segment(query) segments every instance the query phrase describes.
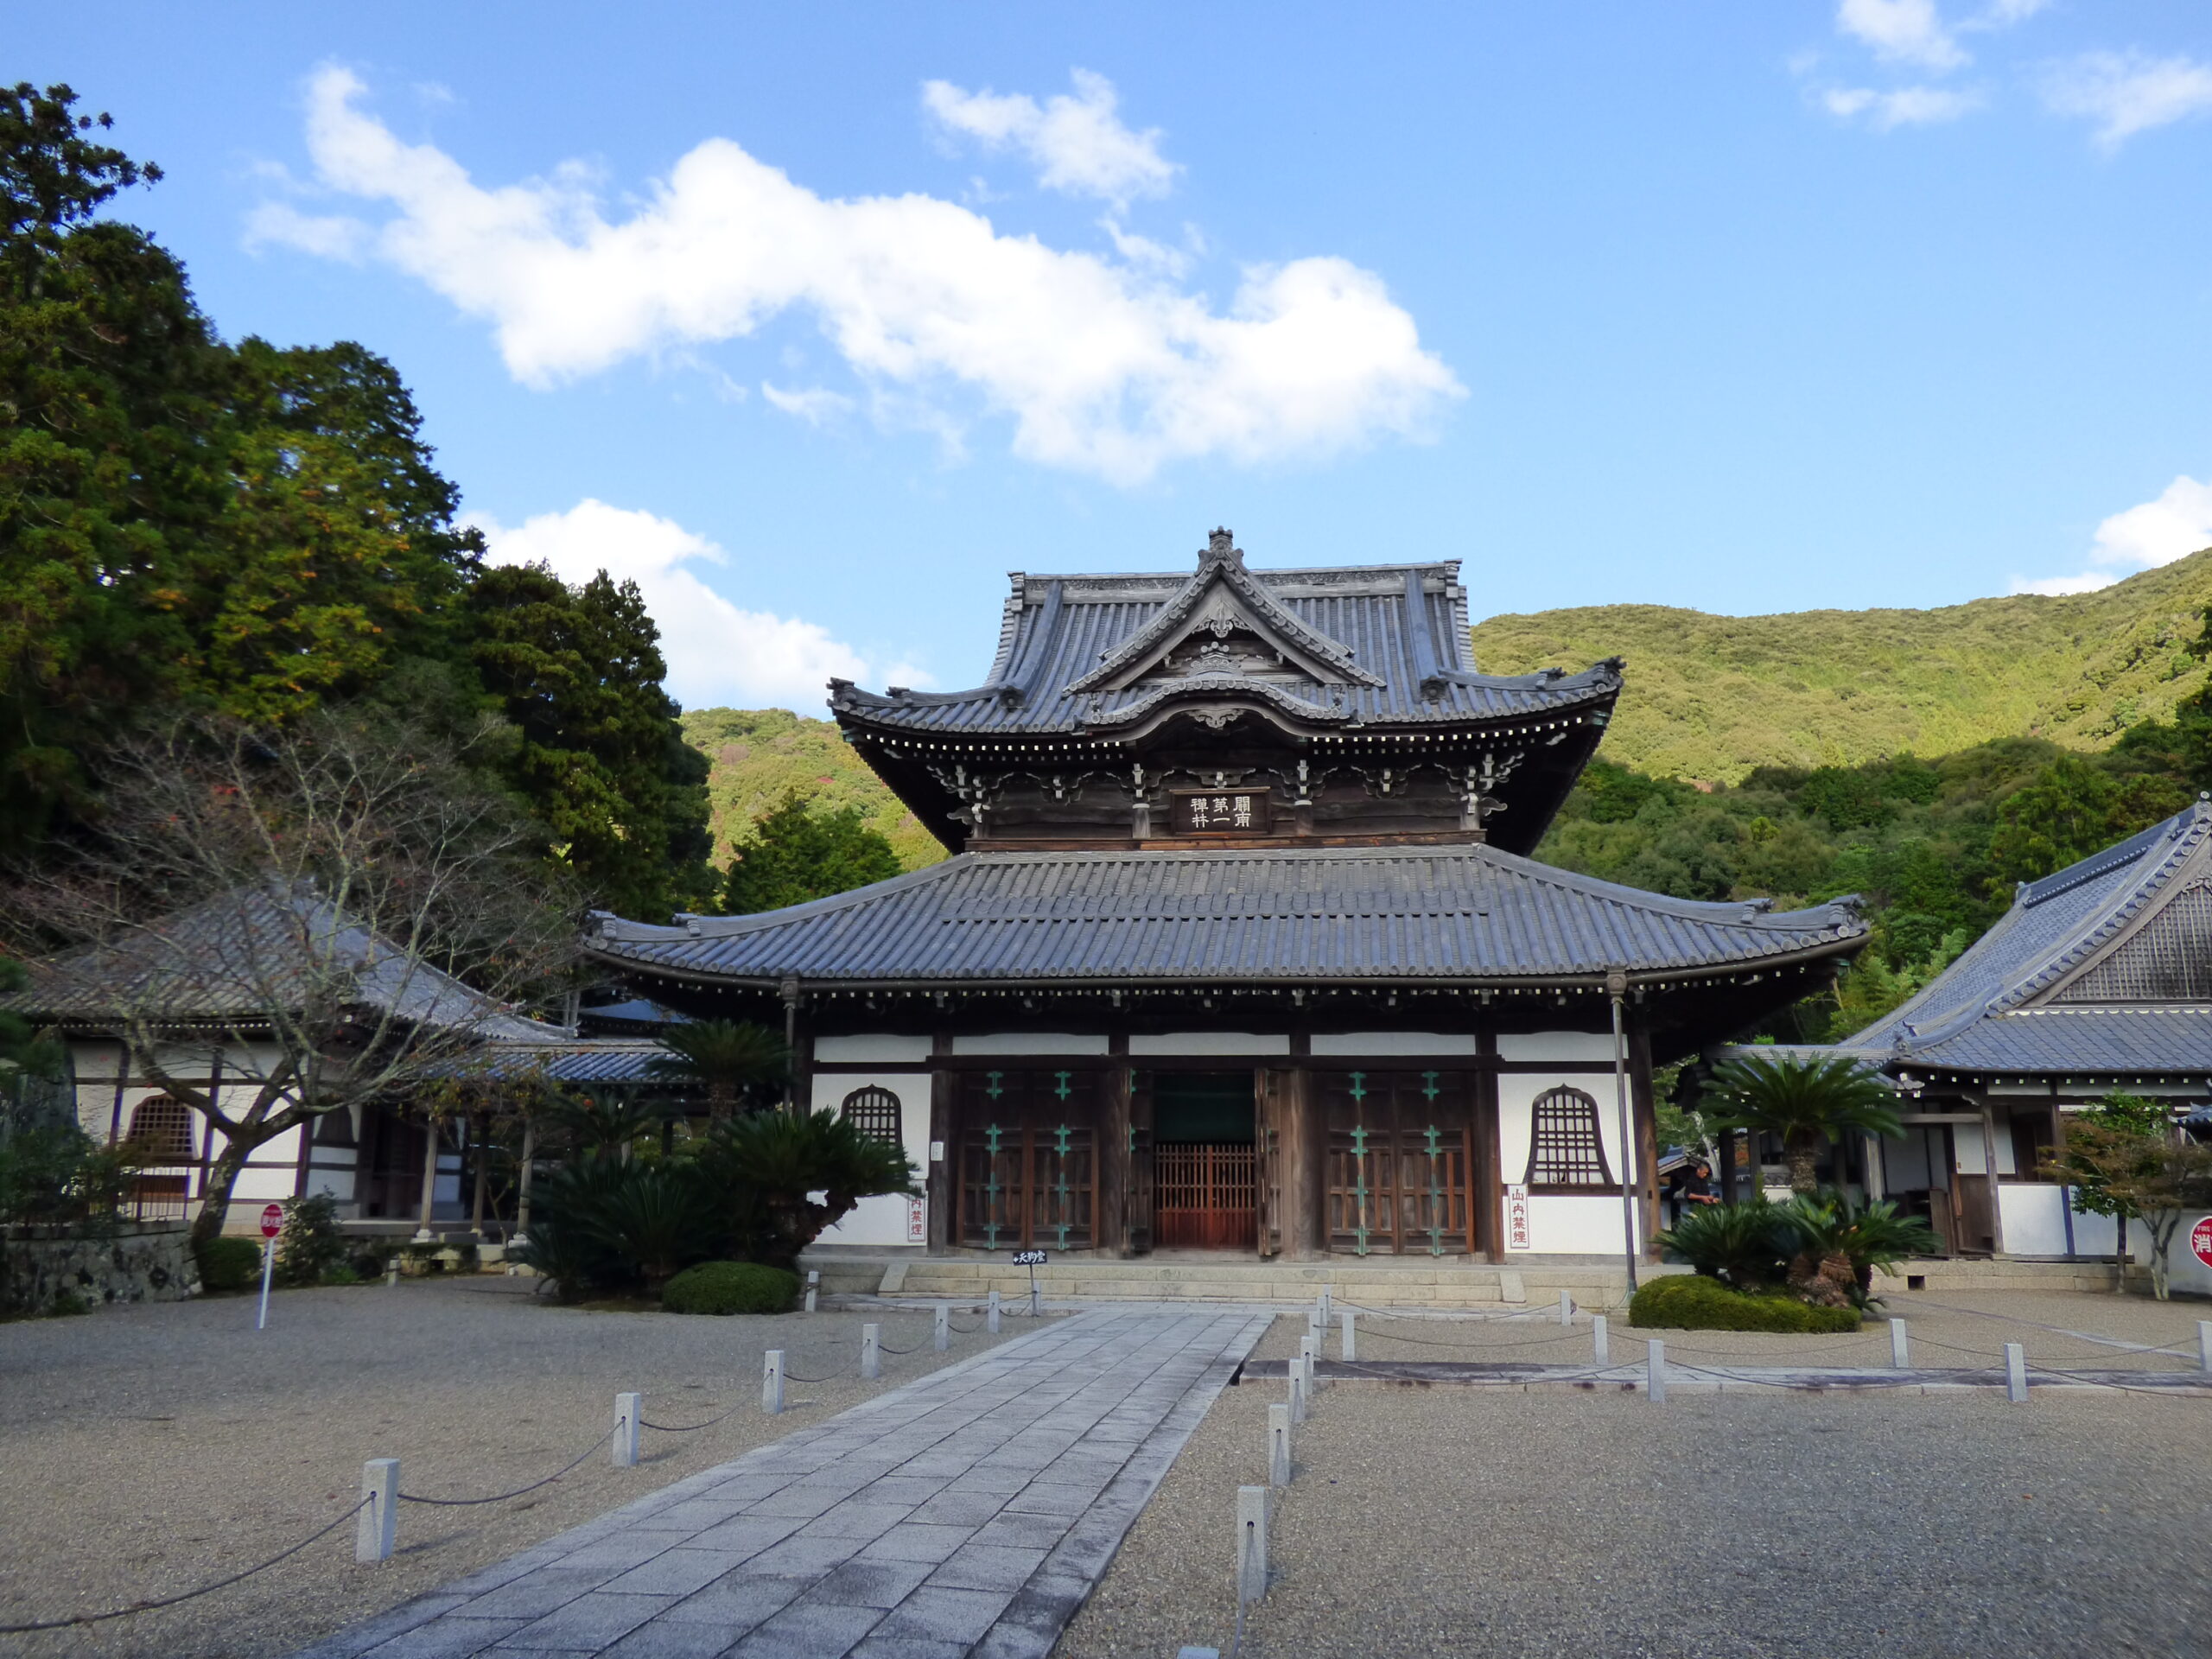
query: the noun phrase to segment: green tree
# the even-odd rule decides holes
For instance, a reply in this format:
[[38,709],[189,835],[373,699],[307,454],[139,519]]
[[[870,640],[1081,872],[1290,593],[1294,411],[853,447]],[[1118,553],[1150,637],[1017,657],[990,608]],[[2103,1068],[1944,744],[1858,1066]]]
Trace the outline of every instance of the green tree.
[[1998,876],[2005,880],[2035,880],[2089,856],[2181,810],[2191,793],[2179,779],[2157,773],[2120,779],[2087,760],[2067,754],[2046,767],[2024,788],[2001,804],[1989,852]]
[[740,842],[724,887],[723,909],[729,914],[757,913],[839,893],[900,874],[900,862],[887,838],[867,825],[859,810],[848,806],[819,812],[794,789],[777,806],[757,819],[750,833]]
[[1715,1127],[1773,1135],[1783,1143],[1793,1192],[1808,1198],[1818,1193],[1815,1164],[1822,1139],[1835,1140],[1849,1131],[1892,1137],[1902,1132],[1891,1093],[1878,1076],[1852,1058],[1837,1055],[1807,1058],[1760,1057],[1727,1062],[1716,1068],[1705,1087],[1701,1101]]
[[681,739],[677,706],[661,687],[665,671],[655,626],[633,582],[615,583],[603,572],[580,588],[570,588],[543,564],[488,569],[470,592],[473,662],[520,737],[506,768],[509,781],[550,830],[555,853],[599,903],[628,916],[658,920],[677,909],[707,907],[713,893],[705,791],[708,762]]
[[2067,1122],[2065,1147],[2045,1152],[2044,1172],[2074,1188],[2073,1206],[2077,1212],[2113,1216],[2118,1230],[2116,1290],[2125,1293],[2129,1222],[2141,1222],[2151,1238],[2152,1289],[2158,1300],[2169,1299],[2171,1245],[2185,1211],[2212,1201],[2212,1147],[2177,1138],[2169,1110],[2159,1103],[2116,1090]]

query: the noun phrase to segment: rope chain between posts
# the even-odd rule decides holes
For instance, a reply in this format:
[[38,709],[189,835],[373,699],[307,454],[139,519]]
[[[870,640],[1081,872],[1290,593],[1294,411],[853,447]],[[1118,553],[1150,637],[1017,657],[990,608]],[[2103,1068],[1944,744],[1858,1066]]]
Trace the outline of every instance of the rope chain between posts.
[[1464,1352],[1487,1349],[1503,1350],[1556,1344],[1564,1342],[1590,1342],[1592,1334],[1587,1330],[1571,1330],[1556,1336],[1507,1342],[1449,1342],[1370,1330],[1359,1334],[1375,1340],[1395,1342]]
[[398,1501],[441,1507],[468,1507],[502,1502],[522,1496],[549,1484],[572,1471],[612,1440],[618,1430],[611,1427],[569,1463],[551,1475],[510,1491],[486,1497],[466,1498],[435,1497],[402,1492],[397,1494]]
[[655,1423],[640,1418],[639,1427],[658,1432],[682,1434],[699,1431],[714,1427],[728,1420],[742,1408],[737,1406],[732,1408],[705,1421],[688,1426],[674,1426]]
[[2196,1357],[2189,1350],[2128,1342],[2121,1338],[2102,1338],[2006,1313],[1996,1313],[1928,1300],[1923,1293],[1906,1293],[1916,1296],[1914,1305],[2016,1325],[2023,1325],[2102,1345],[2113,1347],[2122,1351],[2159,1353],[2186,1361]]
[[803,1375],[786,1368],[781,1374],[786,1382],[812,1385],[839,1379],[842,1374],[836,1373],[813,1376]]
[[923,1344],[918,1343],[911,1347],[900,1348],[879,1340],[879,1351],[883,1354],[902,1357],[919,1351]]
[[365,1497],[321,1529],[262,1562],[212,1583],[169,1596],[137,1602],[129,1606],[48,1620],[0,1625],[0,1634],[15,1635],[76,1627],[175,1605],[221,1590],[274,1566],[331,1534],[372,1502]]

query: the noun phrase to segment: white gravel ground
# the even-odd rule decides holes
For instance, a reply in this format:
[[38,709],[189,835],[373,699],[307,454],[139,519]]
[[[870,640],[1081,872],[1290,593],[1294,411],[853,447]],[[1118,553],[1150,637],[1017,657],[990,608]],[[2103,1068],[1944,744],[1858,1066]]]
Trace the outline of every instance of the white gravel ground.
[[[2212,1587],[2201,1543],[2212,1522],[2212,1401],[2115,1393],[2046,1393],[2018,1408],[1999,1395],[1682,1395],[1656,1408],[1638,1395],[1512,1392],[1348,1385],[1325,1389],[1297,1441],[1298,1478],[1274,1513],[1274,1588],[1249,1619],[1246,1658],[1580,1653],[1687,1659],[1898,1659],[1906,1656],[2196,1655],[2212,1648]],[[1060,1659],[1171,1659],[1183,1643],[1231,1646],[1235,1488],[1264,1482],[1265,1408],[1282,1397],[1275,1382],[1229,1389],[1185,1450],[1104,1580],[1055,1649]],[[1941,1300],[2001,1318],[1897,1304],[1917,1332],[1993,1351],[2013,1338],[2060,1363],[2184,1364],[2060,1337],[2043,1325],[2194,1349],[2195,1321],[2212,1306],[1994,1293]],[[1808,1338],[1694,1337],[1742,1357]],[[1257,1352],[1292,1353],[1304,1320],[1283,1319]],[[1438,1322],[1456,1334],[1535,1335],[1533,1325]]]
[[[556,1470],[608,1430],[616,1391],[641,1390],[649,1422],[691,1425],[736,1406],[728,1421],[693,1434],[645,1433],[641,1465],[618,1471],[602,1450],[560,1482],[510,1503],[466,1509],[400,1508],[398,1556],[378,1568],[354,1566],[352,1523],[266,1573],[181,1606],[37,1637],[0,1637],[0,1655],[210,1656],[241,1659],[284,1654],[347,1623],[518,1551],[597,1514],[1001,1340],[975,1331],[934,1354],[928,1309],[724,1319],[558,1309],[533,1296],[531,1281],[489,1277],[278,1294],[258,1335],[248,1297],[109,1309],[81,1319],[0,1324],[0,1625],[93,1611],[184,1590],[271,1555],[354,1503],[365,1459],[398,1456],[404,1491],[466,1497],[508,1490]],[[759,1411],[761,1353],[782,1346],[793,1377],[839,1374],[837,1382],[788,1385],[786,1414],[770,1419]],[[882,1323],[887,1351],[880,1383],[856,1377],[861,1320]],[[1004,1338],[1032,1328],[1027,1318],[1007,1318]]]

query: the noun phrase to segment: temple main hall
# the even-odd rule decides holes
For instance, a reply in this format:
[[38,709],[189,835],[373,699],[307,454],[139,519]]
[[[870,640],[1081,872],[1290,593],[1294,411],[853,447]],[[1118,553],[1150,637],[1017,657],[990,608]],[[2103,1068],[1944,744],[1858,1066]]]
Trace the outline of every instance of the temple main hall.
[[1853,901],[1778,913],[1766,901],[1688,902],[1561,871],[1530,856],[1601,739],[1624,685],[1620,661],[1510,677],[1482,673],[1471,658],[1467,594],[1457,561],[1259,570],[1217,530],[1189,574],[1013,575],[989,675],[972,690],[941,694],[830,682],[830,708],[853,747],[949,849],[944,862],[873,886],[773,912],[652,925],[595,913],[588,945],[604,967],[668,1007],[775,1024],[792,1038],[798,1100],[901,1143],[925,1176],[925,1198],[869,1198],[823,1242],[954,1255],[1039,1249],[1123,1256],[1183,1249],[1294,1258],[1426,1255],[1510,1263],[1648,1253],[1657,1220],[1653,1073],[1821,987],[1866,938]]

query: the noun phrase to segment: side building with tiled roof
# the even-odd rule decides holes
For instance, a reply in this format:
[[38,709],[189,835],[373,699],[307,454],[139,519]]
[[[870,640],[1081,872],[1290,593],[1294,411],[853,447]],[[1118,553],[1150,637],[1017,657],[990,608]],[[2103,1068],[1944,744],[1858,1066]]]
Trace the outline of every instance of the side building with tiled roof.
[[587,949],[659,1006],[778,1022],[792,1036],[806,1105],[850,1115],[903,1144],[926,1176],[926,1198],[868,1200],[830,1242],[955,1252],[1023,1249],[1470,1256],[1501,1262],[1646,1252],[1656,1222],[1651,1072],[1823,986],[1866,935],[1854,903],[1776,914],[1764,903],[1691,903],[1562,872],[1528,857],[1596,747],[1623,687],[1622,664],[1486,676],[1470,657],[1466,592],[1455,561],[1263,571],[1217,531],[1189,575],[1015,575],[989,677],[969,691],[871,693],[834,681],[830,702],[850,743],[954,854],[942,864],[849,893],[755,917],[682,917],[671,927],[594,916]]
[[[1903,1007],[1838,1046],[1883,1069],[1905,1094],[1905,1139],[1883,1143],[1871,1167],[1879,1188],[1929,1217],[1955,1252],[2050,1257],[2111,1255],[2117,1243],[2111,1220],[2073,1212],[2066,1190],[2038,1176],[2044,1150],[2063,1141],[2069,1116],[2114,1089],[2170,1103],[2183,1122],[2212,1121],[2212,800],[2201,799],[2173,817],[2038,881],[2021,885],[2007,913],[1942,974]],[[2192,1274],[2212,1292],[2212,1267],[2177,1262],[2177,1282]]]

